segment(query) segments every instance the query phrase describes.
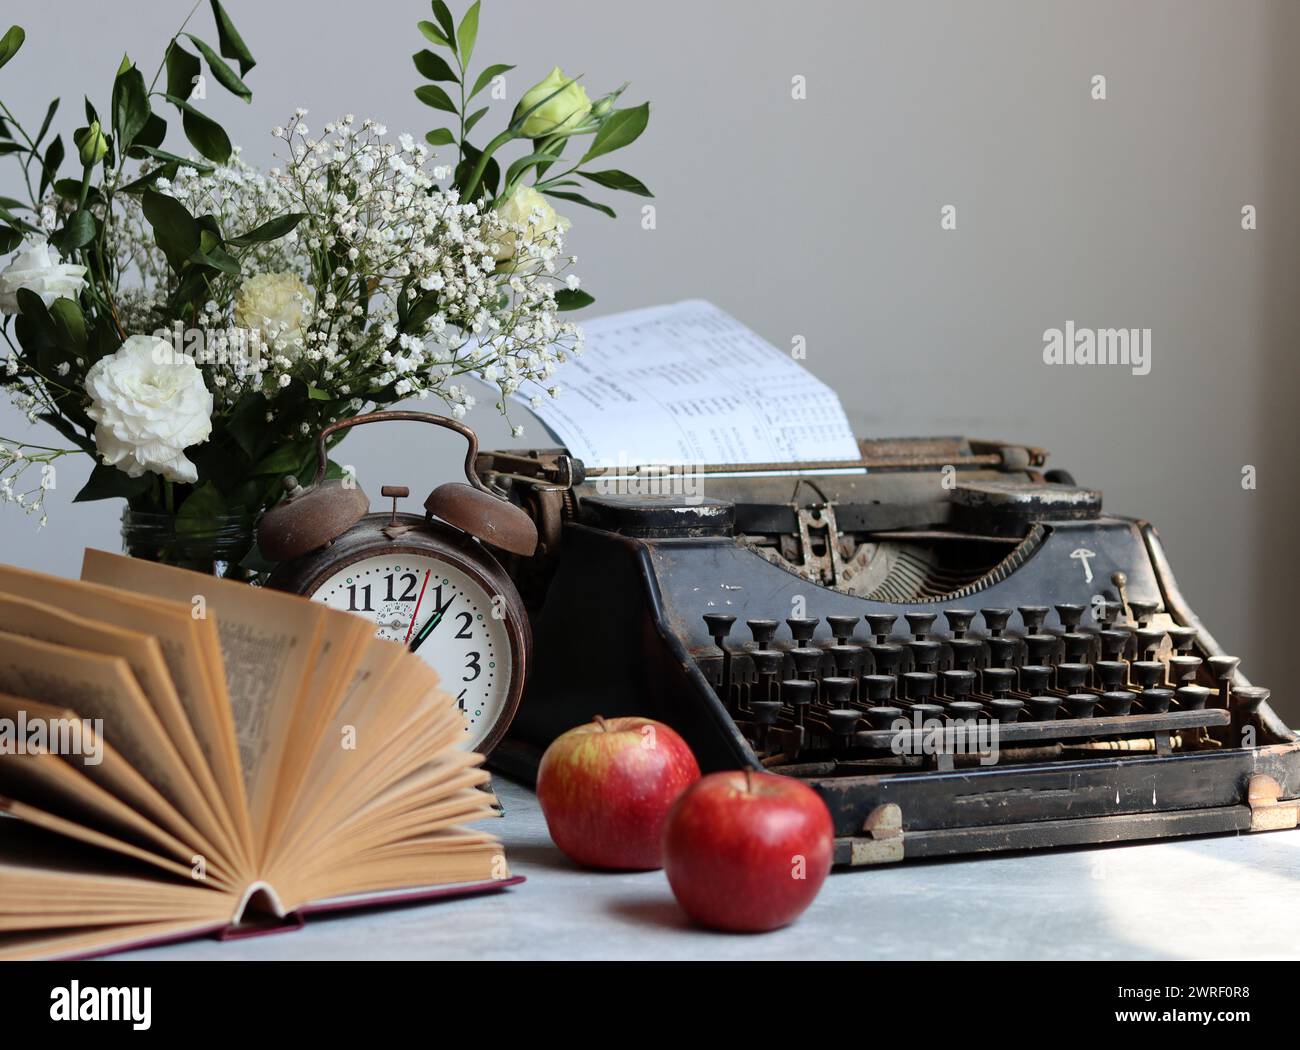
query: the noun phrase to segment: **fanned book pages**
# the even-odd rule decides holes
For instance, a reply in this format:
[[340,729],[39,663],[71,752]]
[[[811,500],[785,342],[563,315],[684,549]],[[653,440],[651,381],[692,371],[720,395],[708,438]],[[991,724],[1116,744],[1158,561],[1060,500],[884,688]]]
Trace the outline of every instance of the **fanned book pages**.
[[299,923],[308,913],[498,890],[512,882],[499,840],[472,826],[497,814],[480,756],[457,748],[463,716],[426,664],[401,645],[375,638],[366,621],[292,595],[100,552],[87,550],[80,582],[0,565],[0,957],[72,957],[206,933]]

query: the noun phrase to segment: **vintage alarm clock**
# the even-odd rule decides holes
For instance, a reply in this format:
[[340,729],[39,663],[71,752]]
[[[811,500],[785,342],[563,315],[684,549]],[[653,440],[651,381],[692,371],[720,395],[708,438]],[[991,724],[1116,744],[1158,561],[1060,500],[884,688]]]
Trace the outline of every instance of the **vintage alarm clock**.
[[[304,489],[294,477],[285,478],[286,497],[260,519],[257,539],[262,554],[279,563],[266,584],[363,616],[374,622],[378,635],[405,645],[431,664],[466,716],[465,748],[488,753],[507,730],[521,699],[531,640],[526,613],[518,591],[489,548],[522,556],[532,556],[537,544],[536,526],[525,512],[489,491],[472,472],[478,441],[472,429],[448,418],[424,412],[384,411],[340,421],[321,429],[317,437],[318,470],[314,481]],[[423,516],[397,512],[397,500],[410,494],[406,486],[384,486],[380,493],[393,501],[391,511],[369,514],[369,500],[353,478],[325,480],[328,438],[349,426],[392,421],[420,421],[453,430],[467,439],[466,482],[441,484],[425,499]]]

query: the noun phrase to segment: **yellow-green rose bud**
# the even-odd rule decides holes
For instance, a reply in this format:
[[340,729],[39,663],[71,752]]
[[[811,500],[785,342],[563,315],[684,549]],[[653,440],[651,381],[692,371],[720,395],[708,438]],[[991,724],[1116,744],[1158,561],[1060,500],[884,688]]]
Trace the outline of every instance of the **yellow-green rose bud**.
[[591,102],[582,85],[568,77],[556,66],[547,77],[524,94],[516,109],[516,115],[523,114],[543,100],[547,100],[530,113],[523,123],[522,132],[526,137],[537,139],[556,133],[574,129],[591,110]]
[[605,96],[598,100],[592,108],[591,115],[595,118],[599,119],[604,117],[610,113],[614,107],[614,98],[610,96]]
[[82,128],[74,133],[73,140],[79,152],[79,157],[83,166],[90,167],[102,160],[108,151],[108,144],[98,121],[93,121],[88,127]]
[[525,245],[545,240],[550,232],[558,229],[561,235],[569,229],[569,220],[557,214],[542,195],[530,186],[518,185],[506,200],[498,203],[495,209],[508,228],[494,239],[493,253],[499,264],[510,263]]

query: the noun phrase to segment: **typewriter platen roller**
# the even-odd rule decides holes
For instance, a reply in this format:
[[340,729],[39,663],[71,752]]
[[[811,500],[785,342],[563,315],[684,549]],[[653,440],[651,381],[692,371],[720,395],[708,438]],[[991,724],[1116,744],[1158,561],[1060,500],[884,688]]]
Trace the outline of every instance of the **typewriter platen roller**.
[[557,734],[598,714],[654,716],[682,732],[706,770],[749,766],[804,779],[825,798],[836,824],[836,863],[855,865],[973,852],[1295,827],[1300,786],[1300,743],[1185,604],[1151,525],[1104,513],[1100,494],[1045,466],[1042,449],[952,438],[863,441],[857,462],[704,466],[692,475],[652,469],[588,470],[561,451],[482,454],[478,473],[532,513],[541,533],[540,555],[515,569],[533,621],[536,657],[526,696],[508,739],[492,757],[501,770],[528,779],[542,750]]

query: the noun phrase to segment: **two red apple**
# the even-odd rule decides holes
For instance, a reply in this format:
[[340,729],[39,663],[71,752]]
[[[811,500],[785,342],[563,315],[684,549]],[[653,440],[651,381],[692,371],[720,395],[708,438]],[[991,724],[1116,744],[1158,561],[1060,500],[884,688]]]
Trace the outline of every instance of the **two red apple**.
[[553,841],[569,858],[588,867],[630,870],[662,868],[663,827],[668,810],[683,790],[701,777],[693,752],[672,728],[651,719],[631,717],[605,719],[598,716],[594,722],[571,729],[556,739],[545,752],[538,771],[537,794]]
[[702,779],[694,756],[679,735],[663,723],[635,717],[599,719],[557,737],[542,758],[536,790],[553,841],[570,859],[590,867],[627,870],[665,867],[670,886],[684,910],[699,923],[723,930],[758,931],[774,929],[792,922],[813,901],[831,867],[834,831],[827,805],[810,787],[795,779],[750,771],[714,773]]

